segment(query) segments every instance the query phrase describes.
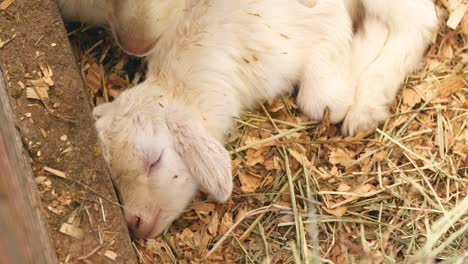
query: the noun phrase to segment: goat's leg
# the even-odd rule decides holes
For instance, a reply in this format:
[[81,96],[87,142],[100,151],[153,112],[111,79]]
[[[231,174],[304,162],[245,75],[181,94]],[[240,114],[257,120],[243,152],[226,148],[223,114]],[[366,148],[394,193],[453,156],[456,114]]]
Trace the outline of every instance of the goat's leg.
[[429,0],[414,0],[410,1],[402,0],[387,1],[383,0],[362,0],[366,14],[364,25],[356,35],[353,41],[352,68],[354,69],[352,74],[357,86],[353,104],[347,114],[342,127],[342,133],[351,135],[362,129],[374,128],[389,116],[389,107],[406,75],[415,69],[422,59],[426,48],[430,44],[432,31],[436,28],[437,20],[433,3]]
[[330,1],[329,3],[332,8],[317,20],[317,43],[314,44],[311,54],[307,54],[308,57],[301,80],[297,101],[300,108],[306,114],[313,120],[321,120],[326,107],[330,108],[330,122],[335,123],[342,122],[352,102],[354,93],[354,87],[350,86],[349,77],[350,45],[352,36],[352,23],[347,11],[342,1]]

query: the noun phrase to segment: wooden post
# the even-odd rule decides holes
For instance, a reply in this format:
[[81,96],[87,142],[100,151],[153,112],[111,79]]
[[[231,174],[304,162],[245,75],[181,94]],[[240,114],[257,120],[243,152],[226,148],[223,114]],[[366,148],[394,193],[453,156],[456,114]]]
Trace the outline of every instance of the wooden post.
[[25,159],[23,153],[23,146],[18,132],[14,126],[15,119],[10,102],[7,85],[2,69],[0,67],[0,263],[57,263],[57,259],[51,243],[46,225],[41,215],[42,208],[30,165]]
[[[13,0],[6,10],[0,12],[1,37],[4,43],[0,49],[0,63],[4,68],[9,87],[7,92],[2,80],[1,110],[4,116],[0,120],[1,145],[0,152],[0,254],[0,263],[55,263],[50,258],[51,246],[60,263],[130,263],[139,263],[131,241],[124,216],[116,197],[106,163],[100,151],[86,90],[63,23],[55,0]],[[33,81],[47,72],[49,90],[47,98],[28,99],[28,88],[38,89]],[[41,181],[37,188],[42,192],[39,199],[34,185],[35,177]],[[25,164],[20,151],[23,147],[31,166]],[[23,144],[19,142],[18,133],[12,126],[15,121]],[[14,105],[13,110],[8,103],[11,94]],[[46,223],[46,229],[41,219],[41,214]],[[52,245],[48,242],[47,231]]]

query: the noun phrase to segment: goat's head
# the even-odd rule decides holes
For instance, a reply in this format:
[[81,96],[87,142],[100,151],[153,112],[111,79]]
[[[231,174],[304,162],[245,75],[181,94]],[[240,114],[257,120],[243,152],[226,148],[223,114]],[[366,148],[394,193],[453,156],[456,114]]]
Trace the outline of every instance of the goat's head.
[[101,105],[94,108],[93,115],[97,119],[96,126],[104,154],[120,195],[129,228],[136,237],[149,238],[157,236],[176,218],[180,215],[194,196],[199,187],[209,193],[217,200],[223,202],[229,198],[232,190],[232,180],[230,158],[223,145],[211,136],[196,115],[189,111],[185,107],[162,95],[156,84],[147,81],[122,93],[114,102]]

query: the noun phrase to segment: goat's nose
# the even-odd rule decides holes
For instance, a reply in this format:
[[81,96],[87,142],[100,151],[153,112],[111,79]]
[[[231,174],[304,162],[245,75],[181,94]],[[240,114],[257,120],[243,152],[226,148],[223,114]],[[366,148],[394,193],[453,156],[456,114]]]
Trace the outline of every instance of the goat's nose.
[[115,34],[116,41],[121,47],[124,51],[132,55],[139,56],[143,56],[147,54],[155,45],[158,39],[151,39],[139,38],[132,36],[128,36],[128,34],[125,34],[121,32],[115,32],[114,36]]
[[142,218],[138,216],[132,216],[128,221],[128,227],[133,236],[137,238],[149,238],[153,233],[157,227],[158,221],[158,217],[149,219],[145,218]]
[[129,229],[132,233],[136,232],[140,227],[141,223],[141,218],[137,216],[132,216],[134,217],[131,217],[127,224]]

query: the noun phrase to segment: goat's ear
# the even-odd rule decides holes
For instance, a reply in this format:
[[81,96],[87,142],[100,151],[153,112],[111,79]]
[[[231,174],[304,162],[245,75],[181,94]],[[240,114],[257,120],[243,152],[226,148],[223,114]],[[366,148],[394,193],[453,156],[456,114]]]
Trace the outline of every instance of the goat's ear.
[[104,115],[105,115],[111,112],[113,109],[115,103],[104,103],[97,106],[93,109],[93,115],[94,119],[98,119]]
[[112,122],[112,115],[110,115],[114,108],[113,103],[105,103],[97,106],[93,109],[93,116],[95,120],[95,126],[99,139],[99,140],[103,154],[107,162],[110,163],[111,161],[110,153],[109,148],[110,148],[109,143],[109,138],[108,132],[111,126]]
[[181,156],[190,172],[195,179],[200,185],[202,189],[210,194],[217,200],[224,203],[231,195],[233,183],[232,182],[231,161],[228,153],[224,146],[208,133],[207,129],[202,125],[201,120],[181,107],[171,103],[165,106],[166,112],[166,123],[171,133],[174,138],[176,151]]

